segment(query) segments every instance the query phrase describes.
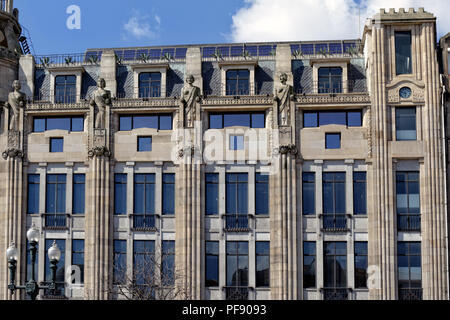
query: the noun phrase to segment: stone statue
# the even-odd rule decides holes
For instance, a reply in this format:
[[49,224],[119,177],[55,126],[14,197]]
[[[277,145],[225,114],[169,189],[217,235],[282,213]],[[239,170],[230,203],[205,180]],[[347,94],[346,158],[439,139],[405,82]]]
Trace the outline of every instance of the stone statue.
[[186,84],[183,88],[180,100],[180,106],[184,109],[185,123],[186,127],[192,127],[195,120],[196,106],[197,103],[200,102],[200,88],[193,85],[195,80],[193,76],[189,75],[186,79]]
[[95,118],[95,129],[105,129],[105,116],[106,106],[111,104],[111,91],[103,89],[106,87],[106,82],[103,78],[99,78],[97,83],[98,89],[93,93],[93,97],[90,101],[90,105],[94,107],[97,106],[98,110],[97,114]]
[[4,31],[7,42],[8,48],[11,51],[20,55],[22,51],[20,47],[18,39],[18,35],[14,32],[14,26],[12,22],[8,22],[5,27]]
[[290,103],[294,98],[293,91],[293,87],[287,83],[287,75],[284,73],[280,75],[280,79],[281,85],[276,89],[276,93],[274,99],[278,105],[279,117],[279,125],[284,126],[289,125],[290,115]]
[[21,85],[19,81],[15,80],[13,84],[14,91],[9,94],[8,98],[8,102],[5,103],[5,107],[12,110],[10,119],[9,128],[10,131],[19,131],[19,121],[20,109],[25,107],[27,98],[25,94],[20,91]]

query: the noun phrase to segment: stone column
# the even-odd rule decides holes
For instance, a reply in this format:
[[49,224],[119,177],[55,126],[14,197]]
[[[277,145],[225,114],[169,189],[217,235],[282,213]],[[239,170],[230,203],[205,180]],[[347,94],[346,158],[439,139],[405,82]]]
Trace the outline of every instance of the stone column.
[[106,89],[111,91],[111,96],[116,98],[117,94],[117,86],[116,73],[117,65],[114,51],[110,50],[105,50],[102,54],[100,66],[101,66],[101,77],[105,79],[106,83]]

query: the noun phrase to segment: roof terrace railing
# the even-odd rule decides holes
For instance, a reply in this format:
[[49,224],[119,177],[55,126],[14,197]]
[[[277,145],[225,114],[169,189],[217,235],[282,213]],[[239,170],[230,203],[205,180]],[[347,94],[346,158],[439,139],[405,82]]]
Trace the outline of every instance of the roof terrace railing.
[[89,52],[87,53],[79,53],[69,54],[51,55],[45,56],[43,55],[34,57],[37,65],[41,67],[52,67],[71,66],[90,65],[94,65],[99,63],[101,59],[101,54],[94,54]]

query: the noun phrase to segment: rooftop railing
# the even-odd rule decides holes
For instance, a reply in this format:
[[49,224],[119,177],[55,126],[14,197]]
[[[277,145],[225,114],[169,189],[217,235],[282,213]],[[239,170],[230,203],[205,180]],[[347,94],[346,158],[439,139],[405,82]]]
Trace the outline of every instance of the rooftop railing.
[[100,63],[101,59],[101,54],[83,53],[74,53],[72,54],[46,55],[48,56],[43,55],[35,56],[35,61],[37,66],[46,68],[51,67],[67,67],[71,66],[92,65],[96,65]]

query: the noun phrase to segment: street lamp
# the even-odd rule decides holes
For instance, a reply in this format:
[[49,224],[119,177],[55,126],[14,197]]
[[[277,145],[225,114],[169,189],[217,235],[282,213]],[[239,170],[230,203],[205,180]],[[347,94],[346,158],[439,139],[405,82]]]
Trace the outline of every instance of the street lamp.
[[55,284],[57,264],[61,256],[61,252],[54,240],[53,246],[48,249],[48,256],[51,264],[52,276],[51,282],[45,285],[38,285],[35,279],[35,266],[37,246],[39,238],[39,232],[34,223],[27,232],[27,238],[30,245],[31,271],[31,279],[26,282],[24,286],[15,286],[15,280],[16,268],[18,256],[18,251],[14,242],[12,242],[6,253],[10,272],[10,283],[7,288],[14,294],[15,290],[26,290],[26,293],[30,296],[31,300],[35,300],[40,290],[44,289],[55,290],[56,286]]

